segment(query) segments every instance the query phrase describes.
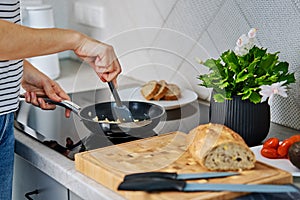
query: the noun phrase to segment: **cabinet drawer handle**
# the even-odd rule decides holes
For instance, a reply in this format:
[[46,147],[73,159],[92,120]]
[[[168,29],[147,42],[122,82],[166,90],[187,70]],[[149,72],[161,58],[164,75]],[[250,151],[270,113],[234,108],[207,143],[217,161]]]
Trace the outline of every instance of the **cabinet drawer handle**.
[[40,193],[39,192],[38,190],[34,190],[34,191],[26,193],[25,195],[26,199],[30,200],[34,200],[29,196],[36,194]]

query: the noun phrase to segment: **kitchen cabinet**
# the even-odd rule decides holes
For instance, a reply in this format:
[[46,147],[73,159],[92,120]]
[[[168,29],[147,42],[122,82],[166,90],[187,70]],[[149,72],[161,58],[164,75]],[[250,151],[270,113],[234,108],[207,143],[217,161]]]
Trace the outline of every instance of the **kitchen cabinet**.
[[[39,170],[22,158],[15,153],[15,166],[14,170],[13,193],[13,200],[29,199],[38,200],[52,200],[56,199],[63,200],[69,200],[68,190],[64,186],[60,184],[50,177]],[[32,192],[33,194],[28,196],[30,198],[25,197],[25,194]],[[38,189],[38,195],[33,193]],[[72,200],[80,200],[73,197]]]

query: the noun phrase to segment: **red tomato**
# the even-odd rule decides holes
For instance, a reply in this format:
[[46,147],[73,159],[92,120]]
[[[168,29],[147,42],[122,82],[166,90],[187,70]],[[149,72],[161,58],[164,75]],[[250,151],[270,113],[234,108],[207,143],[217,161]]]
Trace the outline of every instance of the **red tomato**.
[[279,145],[279,139],[277,138],[270,138],[266,140],[263,145],[264,148],[270,148],[277,149]]
[[288,155],[288,151],[289,147],[293,144],[293,141],[288,138],[288,139],[283,140],[283,141],[279,146],[277,150],[278,155],[282,157],[286,157]]
[[290,141],[291,139],[292,143],[294,143],[300,141],[300,135],[298,134],[296,135],[294,135],[289,138]]
[[267,148],[263,147],[261,150],[261,155],[267,158],[273,158],[271,159],[275,158],[279,158],[279,156],[276,149],[272,148]]

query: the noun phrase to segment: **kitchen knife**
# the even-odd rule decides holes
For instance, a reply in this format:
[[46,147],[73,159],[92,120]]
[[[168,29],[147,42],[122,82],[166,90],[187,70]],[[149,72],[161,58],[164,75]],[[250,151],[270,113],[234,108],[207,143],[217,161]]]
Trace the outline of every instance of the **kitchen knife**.
[[249,192],[270,193],[281,193],[296,192],[300,192],[297,188],[290,184],[285,185],[263,184],[227,184],[205,183],[186,183],[185,181],[169,179],[159,178],[149,178],[145,179],[141,178],[142,179],[135,179],[123,181],[119,186],[117,190],[138,191],[154,192],[165,191],[174,191],[189,192],[212,191],[220,191],[243,192]]
[[126,175],[124,178],[124,180],[129,180],[141,178],[161,178],[179,180],[191,180],[200,179],[217,178],[226,177],[235,175],[239,175],[241,173],[233,172],[215,172],[195,173],[191,173],[179,174],[171,172],[147,172],[143,173],[137,173]]

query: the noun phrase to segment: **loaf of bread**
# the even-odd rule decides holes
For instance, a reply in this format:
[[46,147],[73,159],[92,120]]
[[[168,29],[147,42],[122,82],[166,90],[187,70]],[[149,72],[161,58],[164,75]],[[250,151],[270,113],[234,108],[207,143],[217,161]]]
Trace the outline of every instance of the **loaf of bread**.
[[154,97],[159,90],[160,88],[160,86],[158,82],[154,80],[150,81],[143,85],[141,89],[141,93],[144,97],[145,99],[150,100]]
[[244,141],[242,137],[238,134],[229,128],[223,125],[208,123],[210,124],[201,125],[197,127],[190,131],[188,135],[188,139],[191,145],[189,147],[189,151],[194,159],[202,166],[209,170],[218,171],[245,170],[254,168],[256,160],[254,153],[250,149]]

